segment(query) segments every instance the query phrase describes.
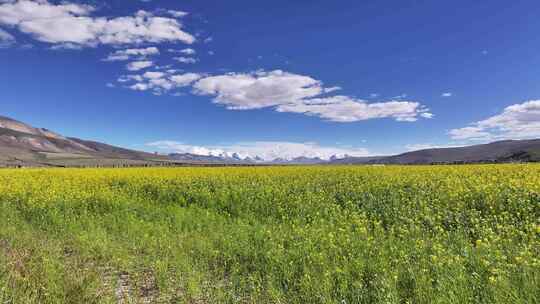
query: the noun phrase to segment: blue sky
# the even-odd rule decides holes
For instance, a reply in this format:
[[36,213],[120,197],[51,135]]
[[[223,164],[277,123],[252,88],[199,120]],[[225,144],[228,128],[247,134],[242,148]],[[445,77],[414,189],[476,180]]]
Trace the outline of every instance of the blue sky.
[[539,3],[535,1],[213,1],[88,1],[0,0],[0,92],[1,114],[72,136],[97,140],[136,149],[202,153],[237,152],[267,157],[308,155],[327,157],[332,154],[374,155],[396,153],[423,147],[463,145],[497,140],[540,137],[540,67]]

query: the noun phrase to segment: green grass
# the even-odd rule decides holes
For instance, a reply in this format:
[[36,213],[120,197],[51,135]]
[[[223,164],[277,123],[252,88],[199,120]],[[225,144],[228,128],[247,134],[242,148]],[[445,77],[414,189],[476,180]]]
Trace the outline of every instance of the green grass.
[[488,165],[482,166],[385,167],[315,167],[124,169],[81,170],[65,169],[0,171],[0,303],[270,303],[539,303],[540,292],[540,165]]

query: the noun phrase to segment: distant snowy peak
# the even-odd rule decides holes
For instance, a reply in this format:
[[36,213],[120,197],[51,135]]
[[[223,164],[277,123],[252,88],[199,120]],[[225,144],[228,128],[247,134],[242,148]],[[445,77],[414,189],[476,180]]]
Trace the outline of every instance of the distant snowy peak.
[[318,164],[341,159],[349,156],[345,154],[344,156],[337,155],[333,155],[328,159],[324,159],[320,157],[313,157],[301,156],[290,158],[279,157],[271,159],[265,159],[261,156],[255,155],[256,156],[242,155],[235,152],[231,153],[224,152],[207,155],[190,153],[173,153],[169,154],[170,157],[177,160],[194,160],[217,161],[232,163],[276,164]]

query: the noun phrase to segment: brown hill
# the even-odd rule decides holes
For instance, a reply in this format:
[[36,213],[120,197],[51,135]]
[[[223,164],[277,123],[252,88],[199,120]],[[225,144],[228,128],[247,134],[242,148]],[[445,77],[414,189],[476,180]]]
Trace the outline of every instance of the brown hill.
[[37,128],[11,118],[0,116],[0,166],[117,166],[140,165],[158,165],[171,161],[168,157],[116,147],[102,143],[74,138],[68,138],[46,129]]
[[463,147],[430,149],[410,152],[390,157],[384,159],[385,163],[413,164],[440,163],[467,163],[490,162],[530,161],[540,161],[540,139],[535,139],[531,140],[511,140],[499,141],[487,144],[476,145]]
[[441,148],[427,149],[409,152],[397,155],[384,157],[365,157],[363,158],[351,157],[334,161],[331,163],[352,164],[438,164],[467,163],[489,163],[512,162],[536,162],[540,161],[540,139],[533,139],[531,140],[509,140],[493,142],[493,143],[451,148]]

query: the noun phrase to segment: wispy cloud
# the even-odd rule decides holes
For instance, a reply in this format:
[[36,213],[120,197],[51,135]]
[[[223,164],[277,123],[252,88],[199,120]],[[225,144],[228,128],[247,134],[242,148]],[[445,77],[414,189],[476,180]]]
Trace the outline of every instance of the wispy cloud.
[[189,13],[183,11],[173,10],[167,10],[167,13],[172,16],[176,18],[181,18],[187,16]]
[[108,55],[109,56],[103,60],[106,61],[124,61],[129,60],[135,58],[139,60],[145,59],[149,56],[156,55],[160,54],[158,47],[148,47],[146,48],[136,48],[132,49],[118,50]]
[[174,57],[173,59],[181,63],[188,64],[194,64],[198,62],[198,59],[190,57]]
[[14,44],[16,40],[15,41],[15,37],[7,32],[1,29],[0,30],[0,48],[3,48],[8,47]]
[[399,100],[407,98],[408,95],[404,93],[393,97],[390,98],[392,99]]
[[194,55],[196,54],[196,50],[192,48],[185,48],[180,50],[172,49],[168,49],[168,52],[173,53],[175,53],[187,55]]
[[449,92],[445,92],[441,94],[441,97],[452,97],[453,95],[453,93]]
[[414,151],[430,149],[445,148],[449,148],[460,147],[463,145],[451,144],[444,144],[444,145],[428,143],[422,143],[418,144],[410,144],[405,146],[406,151]]

